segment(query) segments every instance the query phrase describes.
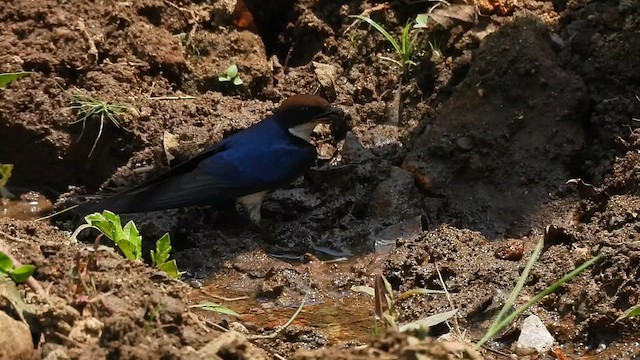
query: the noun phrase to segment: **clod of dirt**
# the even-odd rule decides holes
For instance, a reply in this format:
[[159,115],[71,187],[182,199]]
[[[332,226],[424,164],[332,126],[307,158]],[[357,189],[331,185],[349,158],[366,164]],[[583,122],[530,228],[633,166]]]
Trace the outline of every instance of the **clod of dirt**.
[[[263,44],[259,36],[249,31],[210,32],[200,31],[195,34],[191,45],[197,52],[190,60],[190,69],[193,73],[191,77],[185,80],[184,87],[200,93],[212,90],[232,93],[238,91],[255,95],[264,95],[265,91],[271,83],[271,72]],[[220,82],[217,77],[225,72],[227,67],[234,64],[238,66],[238,76],[246,85],[236,86],[228,82]]]
[[505,260],[518,261],[522,258],[524,251],[524,243],[522,240],[512,239],[500,243],[495,251],[495,255],[497,259]]
[[[431,177],[437,193],[445,194],[445,199],[433,203],[436,222],[447,222],[477,230],[492,238],[505,235],[517,237],[527,233],[533,228],[541,232],[545,225],[558,215],[551,211],[544,213],[537,211],[539,206],[549,201],[552,194],[571,177],[571,164],[585,144],[584,131],[580,119],[586,104],[586,88],[581,79],[574,74],[562,68],[550,44],[547,30],[533,19],[519,19],[486,37],[464,81],[458,86],[450,99],[444,103],[437,121],[420,136],[405,160],[405,166],[415,166]],[[534,221],[530,221],[532,212],[536,212]],[[478,90],[482,89],[483,96],[479,96]],[[461,146],[460,139],[467,139]]]
[[197,352],[204,359],[220,360],[225,359],[250,360],[257,360],[270,359],[271,357],[267,352],[251,343],[245,336],[238,332],[231,330],[211,341]]
[[7,360],[27,360],[36,359],[36,355],[30,330],[28,325],[12,318],[3,311],[0,311],[0,341],[0,359]]
[[479,360],[483,357],[469,346],[459,342],[442,341],[429,339],[419,340],[417,338],[400,333],[387,332],[384,336],[374,341],[369,345],[364,347],[353,349],[342,349],[332,348],[313,351],[305,349],[298,350],[291,358],[293,360],[322,360],[326,359],[339,360],[357,360],[380,359],[413,360],[413,359],[432,360],[466,359],[475,360]]

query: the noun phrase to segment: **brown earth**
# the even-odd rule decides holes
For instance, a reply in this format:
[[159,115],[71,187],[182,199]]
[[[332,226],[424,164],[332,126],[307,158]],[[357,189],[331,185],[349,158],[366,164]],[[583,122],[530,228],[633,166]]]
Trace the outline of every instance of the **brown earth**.
[[[615,320],[640,300],[640,141],[639,118],[640,5],[633,1],[477,1],[478,16],[426,31],[413,66],[405,76],[378,55],[394,56],[381,35],[346,16],[372,10],[371,16],[397,35],[407,20],[429,8],[425,3],[297,0],[270,3],[259,1],[108,1],[52,0],[5,2],[0,9],[0,72],[27,70],[35,73],[0,90],[0,163],[16,164],[10,187],[39,191],[63,208],[103,189],[102,195],[144,180],[229,134],[264,118],[283,98],[296,93],[319,93],[347,112],[347,128],[320,128],[313,137],[320,154],[319,164],[290,186],[272,193],[263,207],[263,219],[278,241],[270,244],[248,227],[244,215],[229,216],[204,207],[131,215],[147,241],[170,232],[183,281],[172,280],[141,262],[129,262],[111,248],[67,240],[78,223],[62,217],[49,222],[0,218],[0,247],[22,262],[38,266],[34,278],[45,288],[42,293],[20,284],[18,297],[9,283],[0,284],[2,328],[15,328],[15,353],[0,353],[0,358],[83,359],[256,359],[283,356],[299,359],[450,358],[455,353],[476,356],[461,344],[477,342],[499,310],[546,226],[552,225],[543,252],[520,297],[522,303],[595,254],[604,253],[606,258],[526,312],[539,315],[567,357],[627,359],[640,357],[638,319]],[[411,297],[398,303],[400,323],[459,308],[454,330],[467,333],[452,344],[390,333],[375,336],[373,300],[350,290],[352,285],[372,285],[376,275],[385,274],[395,290],[404,291],[417,287],[440,289],[439,270],[451,296],[427,295]],[[85,132],[70,107],[72,95],[81,92],[104,101],[130,105],[121,120],[126,131],[107,124],[92,157],[87,157],[98,131],[97,121],[88,121]],[[220,302],[242,314],[240,318],[204,313],[187,307],[204,300]],[[306,304],[299,317],[276,338],[247,340],[247,336],[268,333],[286,321],[305,298]],[[503,354],[512,354],[518,323],[489,346]],[[218,77],[230,64],[237,64],[243,86],[219,82]],[[443,323],[431,329],[433,338],[449,331]],[[249,296],[239,301],[214,300],[213,296]],[[483,348],[481,355],[489,359],[503,356]],[[19,319],[23,312],[31,337]],[[347,262],[321,261],[344,256]]]

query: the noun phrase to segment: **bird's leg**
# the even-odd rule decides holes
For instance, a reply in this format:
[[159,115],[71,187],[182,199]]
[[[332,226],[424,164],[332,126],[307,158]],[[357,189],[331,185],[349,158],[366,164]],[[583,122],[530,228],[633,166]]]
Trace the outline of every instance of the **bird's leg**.
[[237,199],[237,202],[244,206],[247,211],[248,212],[252,227],[260,233],[267,242],[272,243],[276,243],[276,238],[274,235],[273,229],[267,225],[261,222],[261,206],[267,191],[256,193],[244,196]]

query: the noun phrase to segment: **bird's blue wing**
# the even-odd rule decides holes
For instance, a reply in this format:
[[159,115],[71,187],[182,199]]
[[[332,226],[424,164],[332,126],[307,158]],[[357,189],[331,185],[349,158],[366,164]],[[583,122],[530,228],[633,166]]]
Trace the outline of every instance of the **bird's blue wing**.
[[269,136],[249,142],[246,138],[236,138],[236,141],[224,141],[214,148],[207,149],[201,154],[164,174],[145,183],[129,191],[84,207],[83,212],[99,211],[104,208],[118,213],[140,212],[198,205],[211,205],[258,192],[272,189],[287,184],[300,176],[314,164],[317,156],[315,148],[309,143]]

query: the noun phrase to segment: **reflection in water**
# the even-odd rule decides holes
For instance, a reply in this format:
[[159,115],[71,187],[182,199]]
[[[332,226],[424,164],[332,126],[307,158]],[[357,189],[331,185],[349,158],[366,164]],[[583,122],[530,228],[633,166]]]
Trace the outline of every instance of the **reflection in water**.
[[[0,218],[9,218],[21,220],[33,220],[41,216],[46,213],[50,212],[53,206],[52,202],[43,195],[33,191],[29,191],[21,194],[14,199],[0,198]],[[14,194],[19,192],[12,191]]]

